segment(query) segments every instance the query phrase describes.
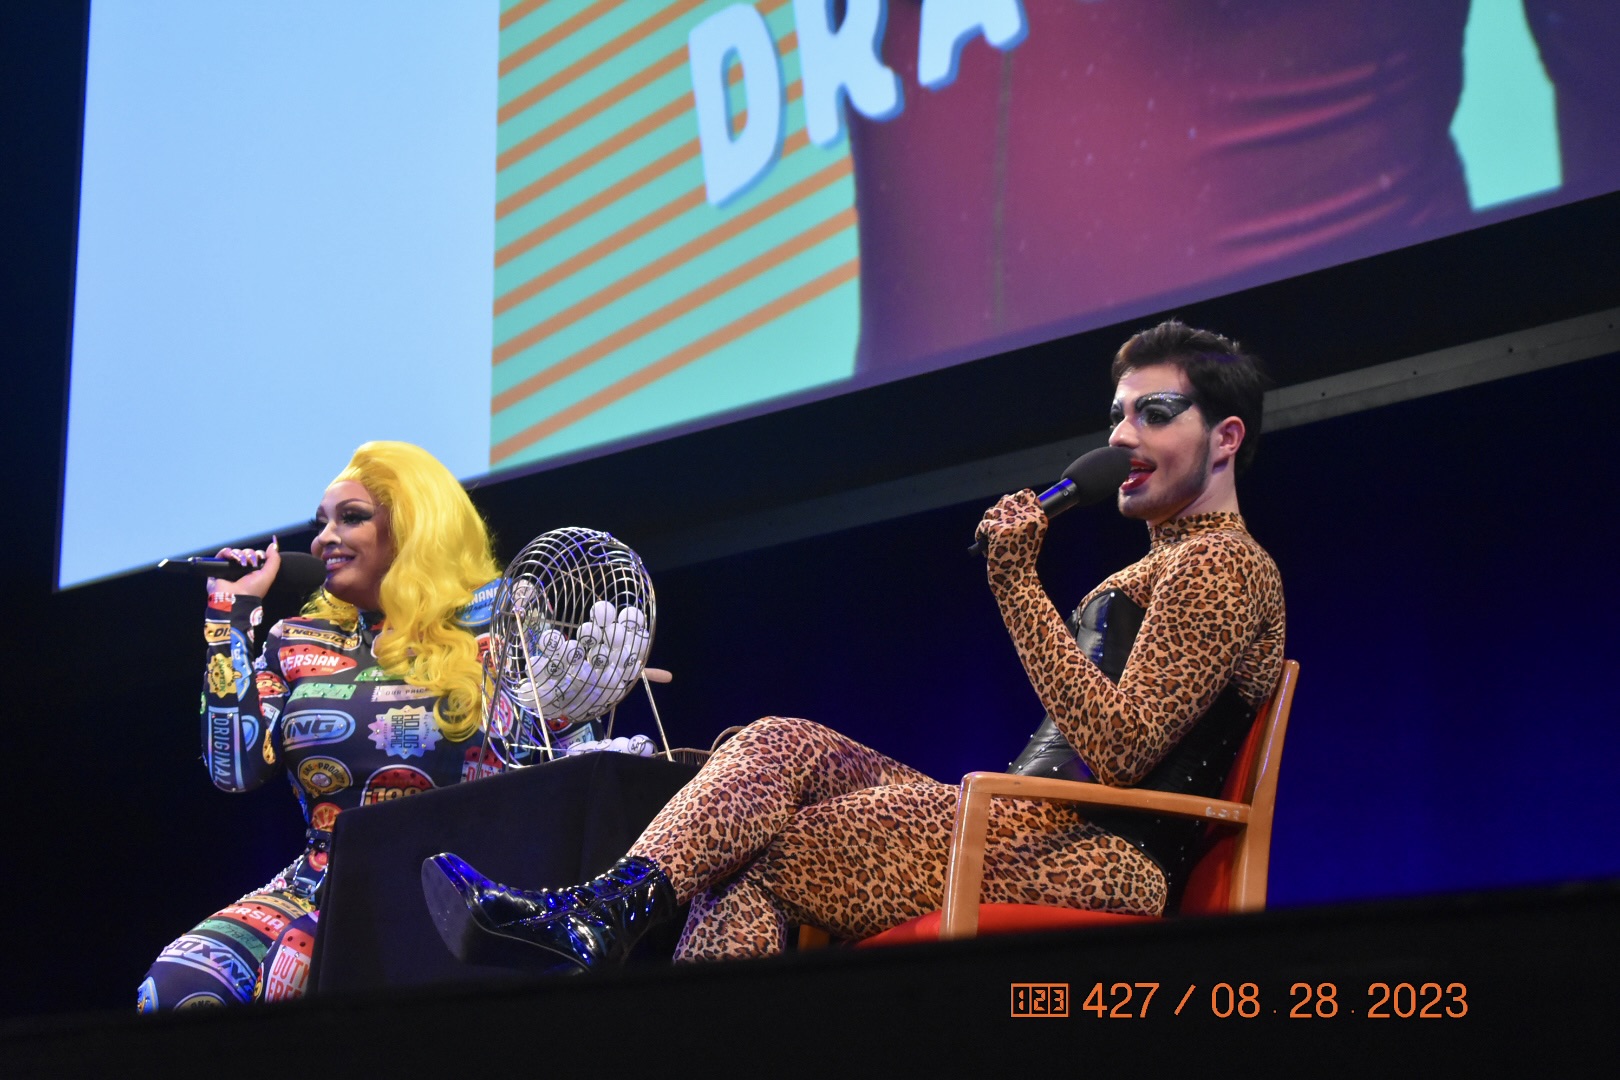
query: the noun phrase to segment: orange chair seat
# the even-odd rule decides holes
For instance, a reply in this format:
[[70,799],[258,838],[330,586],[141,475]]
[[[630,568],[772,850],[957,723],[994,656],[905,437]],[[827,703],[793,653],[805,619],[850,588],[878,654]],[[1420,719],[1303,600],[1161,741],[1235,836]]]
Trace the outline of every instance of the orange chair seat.
[[[1064,908],[1027,904],[981,904],[979,908],[979,934],[1021,933],[1150,921],[1151,917],[1129,914]],[[938,940],[943,912],[936,911],[859,942],[858,947],[879,946]]]
[[[1208,819],[1204,849],[1191,868],[1175,915],[1203,915],[1263,909],[1278,768],[1299,670],[1297,661],[1285,661],[1279,681],[1248,732],[1224,784],[1220,803],[1165,805],[1165,800],[1190,800],[1189,796],[1119,789],[1049,780],[1034,781],[1043,789],[1033,796],[1080,804],[1127,805],[1153,812]],[[910,921],[859,943],[863,946],[939,940],[946,910],[952,910],[954,893],[969,910],[977,909],[977,930],[966,926],[966,933],[1017,933],[1145,921],[1149,917],[1025,904],[978,904],[990,795],[1025,795],[1032,785],[1024,778],[975,772],[965,777],[951,840],[951,864],[947,875],[945,908]]]

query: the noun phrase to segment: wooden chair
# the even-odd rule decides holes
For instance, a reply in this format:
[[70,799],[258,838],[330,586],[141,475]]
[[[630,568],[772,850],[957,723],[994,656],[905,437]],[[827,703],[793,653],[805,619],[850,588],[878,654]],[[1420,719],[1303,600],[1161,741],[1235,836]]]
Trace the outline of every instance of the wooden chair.
[[[1192,865],[1178,914],[1207,914],[1263,910],[1266,897],[1270,842],[1280,759],[1299,672],[1297,661],[1286,661],[1280,680],[1259,714],[1238,754],[1219,799],[1182,794],[980,771],[964,777],[950,844],[950,859],[942,911],[918,918],[860,943],[864,946],[943,938],[972,937],[979,933],[1012,932],[1142,921],[1142,916],[1034,905],[979,903],[990,800],[998,796],[1057,800],[1083,806],[1137,809],[1158,814],[1207,820],[1211,825],[1204,850]],[[800,948],[813,947],[826,939],[820,932],[801,933]]]

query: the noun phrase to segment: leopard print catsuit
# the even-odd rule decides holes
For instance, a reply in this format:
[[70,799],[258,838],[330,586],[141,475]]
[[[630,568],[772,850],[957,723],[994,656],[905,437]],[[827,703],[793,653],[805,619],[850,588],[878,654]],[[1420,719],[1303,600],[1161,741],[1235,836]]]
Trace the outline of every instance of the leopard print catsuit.
[[[769,718],[751,724],[725,745],[652,822],[629,853],[655,861],[691,911],[676,958],[698,960],[774,954],[784,949],[787,926],[806,922],[847,938],[866,937],[940,908],[957,790],[808,720]],[[1032,686],[1060,729],[1101,782],[1125,786],[1139,780],[1190,728],[1229,682],[1251,706],[1261,703],[1281,672],[1285,612],[1277,568],[1234,513],[1203,514],[1152,527],[1150,554],[1096,587],[1121,589],[1148,612],[1117,686],[1083,656],[1033,570],[1047,520],[1030,492],[1020,492],[993,506],[982,525],[992,590]],[[1002,798],[992,804],[983,889],[985,902],[1041,903],[1148,915],[1162,912],[1168,887],[1161,867],[1129,843],[1081,819],[1071,807]]]

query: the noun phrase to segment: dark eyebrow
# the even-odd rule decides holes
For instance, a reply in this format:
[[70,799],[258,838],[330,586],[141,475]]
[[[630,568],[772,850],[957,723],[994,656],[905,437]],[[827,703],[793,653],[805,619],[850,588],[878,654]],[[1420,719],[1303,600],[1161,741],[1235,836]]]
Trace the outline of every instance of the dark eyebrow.
[[[1137,396],[1132,403],[1133,407],[1139,409],[1143,403],[1162,398],[1186,399],[1196,405],[1196,400],[1191,395],[1175,390],[1162,390],[1145,392]],[[1126,399],[1116,396],[1110,404],[1110,408],[1117,406],[1123,407]]]
[[1174,390],[1162,390],[1144,393],[1137,398],[1134,404],[1135,410],[1140,411],[1144,404],[1162,400],[1166,405],[1173,405],[1185,403],[1178,412],[1197,405],[1197,400],[1193,396]]
[[[340,511],[349,506],[358,506],[368,509],[374,509],[374,505],[364,499],[356,498],[351,498],[340,501],[333,509]],[[322,522],[322,508],[318,507],[311,519],[316,522]]]

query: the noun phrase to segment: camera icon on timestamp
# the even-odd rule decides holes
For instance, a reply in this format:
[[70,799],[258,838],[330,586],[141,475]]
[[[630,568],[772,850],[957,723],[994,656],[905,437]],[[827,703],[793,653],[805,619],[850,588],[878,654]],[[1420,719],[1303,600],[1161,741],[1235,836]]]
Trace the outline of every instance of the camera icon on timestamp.
[[1068,983],[1012,983],[1011,988],[1011,1016],[1015,1018],[1026,1017],[1061,1018],[1069,1016],[1070,998]]

